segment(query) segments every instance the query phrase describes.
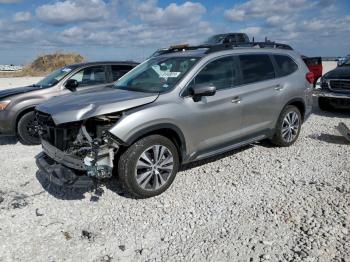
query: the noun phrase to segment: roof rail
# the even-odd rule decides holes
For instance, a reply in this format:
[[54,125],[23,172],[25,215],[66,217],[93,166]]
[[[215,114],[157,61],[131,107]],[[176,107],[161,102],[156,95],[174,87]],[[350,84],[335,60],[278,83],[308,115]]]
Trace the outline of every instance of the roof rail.
[[293,49],[290,45],[274,42],[266,41],[264,42],[253,42],[237,44],[230,43],[214,45],[210,45],[206,44],[195,46],[191,46],[187,44],[170,46],[170,48],[157,50],[152,56],[157,56],[171,53],[191,50],[206,49],[205,54],[207,54],[220,51],[231,50],[237,48],[272,48],[289,50],[293,50]]

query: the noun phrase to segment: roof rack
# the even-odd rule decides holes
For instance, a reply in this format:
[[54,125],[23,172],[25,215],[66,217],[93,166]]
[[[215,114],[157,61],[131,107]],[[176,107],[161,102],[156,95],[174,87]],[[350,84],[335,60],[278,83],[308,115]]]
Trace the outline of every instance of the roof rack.
[[293,50],[294,49],[290,46],[286,44],[278,43],[276,42],[267,41],[263,42],[251,42],[238,44],[226,43],[228,44],[209,45],[205,44],[196,46],[191,46],[187,44],[170,46],[169,48],[157,50],[152,56],[157,56],[171,53],[187,51],[191,50],[206,49],[205,54],[209,54],[215,52],[235,49],[236,48],[272,48],[289,50]]

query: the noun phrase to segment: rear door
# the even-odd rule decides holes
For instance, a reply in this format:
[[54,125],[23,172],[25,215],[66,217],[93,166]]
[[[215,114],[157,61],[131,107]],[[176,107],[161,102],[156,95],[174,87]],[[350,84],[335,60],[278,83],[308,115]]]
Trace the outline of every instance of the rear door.
[[265,131],[267,131],[273,127],[277,112],[276,108],[278,103],[280,93],[284,88],[283,83],[280,78],[276,78],[276,74],[274,66],[270,56],[267,54],[247,54],[239,56],[241,77],[241,86],[239,87],[242,106],[242,134],[251,135]]

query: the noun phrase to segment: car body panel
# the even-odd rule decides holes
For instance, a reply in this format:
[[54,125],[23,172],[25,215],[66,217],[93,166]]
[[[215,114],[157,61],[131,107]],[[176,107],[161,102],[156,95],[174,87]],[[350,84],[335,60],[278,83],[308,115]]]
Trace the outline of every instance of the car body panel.
[[88,92],[79,92],[64,96],[60,96],[38,106],[36,109],[40,111],[51,115],[52,118],[56,125],[66,123],[80,121],[92,117],[121,111],[153,102],[158,97],[158,93],[147,93],[128,91],[109,87],[102,89],[98,89]]

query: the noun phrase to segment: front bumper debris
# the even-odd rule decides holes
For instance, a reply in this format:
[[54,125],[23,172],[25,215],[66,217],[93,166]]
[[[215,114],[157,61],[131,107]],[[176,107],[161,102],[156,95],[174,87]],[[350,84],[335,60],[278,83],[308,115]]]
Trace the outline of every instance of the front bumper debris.
[[46,178],[51,182],[59,186],[69,187],[76,188],[90,188],[94,186],[94,182],[93,178],[85,175],[79,175],[77,171],[64,166],[56,162],[43,152],[36,156],[36,163],[39,169]]
[[45,153],[52,159],[59,164],[61,164],[70,168],[82,171],[86,170],[84,164],[83,160],[77,157],[75,157],[62,151],[55,147],[45,140],[42,140],[42,146]]

